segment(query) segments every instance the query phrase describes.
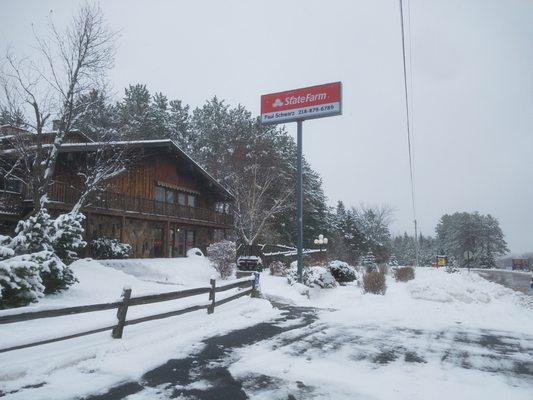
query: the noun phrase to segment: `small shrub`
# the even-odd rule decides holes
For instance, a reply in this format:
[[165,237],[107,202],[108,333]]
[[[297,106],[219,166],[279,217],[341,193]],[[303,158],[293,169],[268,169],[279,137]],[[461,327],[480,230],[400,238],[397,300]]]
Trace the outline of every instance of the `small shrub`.
[[122,259],[129,258],[132,253],[132,249],[131,245],[119,242],[117,239],[103,238],[98,238],[93,240],[91,244],[93,257],[97,259]]
[[[312,267],[304,267],[302,273],[302,282],[305,286],[312,287],[316,287],[324,289],[327,288],[333,288],[337,286],[337,284],[333,276],[327,268],[319,266],[314,266]],[[289,270],[287,277],[288,282],[292,285],[298,282],[297,263],[293,261]]]
[[364,275],[363,280],[363,288],[365,293],[379,294],[384,295],[386,292],[386,284],[385,275],[381,273],[377,272],[369,272]]
[[406,267],[402,267],[396,268],[394,272],[395,280],[398,282],[406,282],[415,278],[415,273],[413,268],[408,266]]
[[236,246],[235,242],[224,240],[212,244],[207,247],[207,256],[222,279],[227,279],[232,275],[235,269]]
[[31,255],[21,255],[0,262],[0,309],[23,306],[35,301],[44,295],[45,288],[42,282],[40,274],[39,266],[36,262],[31,260]]
[[38,265],[39,270],[42,282],[44,286],[44,294],[49,294],[56,293],[69,287],[77,281],[71,269],[67,266],[51,251],[41,251],[41,252],[30,254],[30,260]]
[[357,279],[357,273],[355,269],[347,263],[342,261],[334,260],[329,265],[329,270],[330,272],[337,282],[342,283],[351,282]]
[[270,274],[274,276],[286,276],[288,271],[288,267],[282,262],[278,260],[276,260],[271,263],[269,267],[270,271]]

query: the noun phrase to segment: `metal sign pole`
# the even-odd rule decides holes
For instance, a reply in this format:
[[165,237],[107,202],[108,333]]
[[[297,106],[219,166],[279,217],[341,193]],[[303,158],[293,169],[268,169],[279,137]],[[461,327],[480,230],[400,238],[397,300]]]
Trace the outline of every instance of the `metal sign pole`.
[[297,172],[296,195],[297,217],[297,260],[298,282],[302,284],[303,268],[303,206],[302,183],[302,120],[297,120]]

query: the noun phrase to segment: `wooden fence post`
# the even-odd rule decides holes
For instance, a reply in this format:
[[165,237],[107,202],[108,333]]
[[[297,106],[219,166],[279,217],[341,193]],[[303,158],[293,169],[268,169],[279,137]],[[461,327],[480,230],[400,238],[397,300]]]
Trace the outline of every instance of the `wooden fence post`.
[[215,296],[216,280],[214,279],[210,279],[210,283],[211,287],[209,294],[209,299],[211,302],[207,309],[208,314],[210,314],[214,313],[215,303]]
[[128,305],[131,295],[131,288],[124,288],[122,295],[123,299],[122,304],[118,307],[117,312],[117,317],[118,321],[117,326],[114,327],[112,331],[112,337],[116,339],[122,338],[124,328],[126,320],[127,311],[128,309]]

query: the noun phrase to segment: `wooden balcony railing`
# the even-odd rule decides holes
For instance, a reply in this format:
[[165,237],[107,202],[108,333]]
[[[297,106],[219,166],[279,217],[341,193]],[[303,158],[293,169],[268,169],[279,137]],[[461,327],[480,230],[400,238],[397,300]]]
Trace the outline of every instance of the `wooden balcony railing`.
[[5,191],[0,189],[0,213],[17,215],[21,214],[23,209],[22,196],[21,194],[15,192]]
[[[172,217],[185,220],[208,222],[214,224],[230,226],[233,225],[233,215],[217,212],[211,209],[184,206],[176,204],[157,201],[150,199],[128,196],[123,194],[106,191],[92,195],[88,198],[87,206],[92,208],[130,212]],[[73,205],[78,201],[80,194],[79,190],[72,186],[63,183],[55,182],[51,186],[48,197],[50,201]]]

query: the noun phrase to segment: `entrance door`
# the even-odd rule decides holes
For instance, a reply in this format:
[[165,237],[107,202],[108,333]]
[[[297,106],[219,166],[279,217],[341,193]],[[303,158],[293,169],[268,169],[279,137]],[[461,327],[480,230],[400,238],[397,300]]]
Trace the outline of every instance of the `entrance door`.
[[152,247],[152,251],[153,255],[152,256],[156,258],[162,258],[164,255],[163,248],[164,250],[164,232],[163,228],[154,228],[153,230]]
[[169,229],[168,235],[168,246],[169,252],[168,257],[175,257],[177,256],[176,239],[176,233],[175,229]]

